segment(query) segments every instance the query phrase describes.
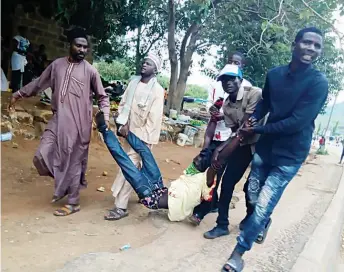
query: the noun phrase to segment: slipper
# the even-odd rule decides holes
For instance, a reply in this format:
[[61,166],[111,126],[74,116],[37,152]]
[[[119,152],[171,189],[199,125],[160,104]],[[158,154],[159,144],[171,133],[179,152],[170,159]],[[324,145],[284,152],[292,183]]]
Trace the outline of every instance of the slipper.
[[119,220],[123,218],[128,216],[129,214],[128,212],[123,210],[119,208],[115,208],[111,210],[107,210],[110,212],[108,214],[104,216],[104,220],[110,221],[114,221]]
[[56,216],[66,216],[80,211],[80,205],[66,205],[56,210],[53,214]]
[[244,263],[243,259],[242,262],[238,262],[237,260],[230,258],[227,262],[222,268],[221,272],[239,272],[243,271],[244,267]]

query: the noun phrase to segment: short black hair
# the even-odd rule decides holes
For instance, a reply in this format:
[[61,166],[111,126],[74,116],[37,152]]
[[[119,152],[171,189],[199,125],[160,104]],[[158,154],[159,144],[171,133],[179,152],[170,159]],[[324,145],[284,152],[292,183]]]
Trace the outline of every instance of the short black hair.
[[86,38],[84,39],[88,40],[85,29],[84,29],[80,27],[76,27],[70,30],[69,31],[67,35],[68,42],[71,44],[74,40],[74,39],[79,38]]
[[303,37],[305,33],[309,33],[309,32],[318,34],[319,35],[322,37],[323,37],[323,34],[321,30],[315,27],[306,27],[308,28],[304,28],[300,30],[297,34],[295,38],[295,43],[299,42]]
[[234,55],[240,56],[243,62],[245,62],[246,58],[245,60],[245,57],[243,53],[239,51],[234,51],[236,52],[231,52],[229,55],[228,59]]

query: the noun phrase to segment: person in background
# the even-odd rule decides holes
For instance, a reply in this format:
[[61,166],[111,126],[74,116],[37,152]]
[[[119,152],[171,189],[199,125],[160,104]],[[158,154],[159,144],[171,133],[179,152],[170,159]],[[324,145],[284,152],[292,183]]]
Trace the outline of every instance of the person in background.
[[36,77],[39,77],[42,73],[44,71],[46,62],[47,62],[47,56],[45,52],[46,48],[44,44],[42,44],[38,47],[40,48],[34,52],[33,55],[34,73]]
[[[228,140],[232,132],[230,128],[226,126],[224,119],[213,122],[214,120],[213,118],[207,128],[203,145],[202,150],[208,150],[209,157],[210,155],[211,157],[215,149]],[[208,202],[203,203],[208,207],[202,207],[198,206],[196,207],[193,215],[190,219],[195,225],[199,225],[202,219],[210,212],[217,212],[218,199],[218,195],[217,190],[222,178],[223,173],[225,169],[221,168],[218,173],[217,176],[216,188],[215,188],[211,206],[210,207]],[[209,111],[212,117],[218,114],[223,114],[222,103],[228,98],[229,94],[224,91],[221,81],[217,81],[215,87],[209,95],[208,99],[208,103]],[[245,67],[245,59],[242,53],[238,52],[235,52],[230,54],[228,61],[228,64],[234,65],[238,66],[241,70]],[[242,89],[246,87],[252,87],[252,84],[248,80],[243,79],[240,85]],[[216,122],[215,134],[212,127]]]
[[19,99],[33,96],[50,87],[52,91],[51,107],[53,114],[41,138],[41,142],[35,154],[33,162],[40,175],[53,177],[55,181],[55,188],[52,203],[56,202],[68,195],[68,204],[56,210],[53,215],[64,216],[80,211],[80,189],[87,186],[85,178],[87,168],[89,144],[90,143],[93,117],[92,113],[93,106],[92,93],[96,94],[99,103],[99,107],[104,113],[107,126],[109,118],[110,107],[109,99],[105,92],[99,75],[96,69],[84,59],[87,53],[89,45],[85,31],[80,28],[75,28],[69,32],[70,51],[68,57],[59,58],[51,63],[38,78],[13,94],[9,104],[9,111],[13,111],[15,104]]
[[27,28],[23,26],[19,26],[18,29],[18,35],[14,36],[12,40],[12,46],[11,67],[12,71],[11,82],[11,88],[13,93],[19,90],[22,84],[22,80],[23,74],[25,70],[25,67],[27,63],[26,57],[30,44],[29,40],[27,38]]
[[320,140],[319,141],[319,151],[323,151],[325,148],[326,140],[324,136],[321,136]]
[[[117,123],[118,135],[127,136],[129,131],[134,134],[138,139],[146,144],[150,148],[159,142],[160,132],[162,120],[164,99],[164,90],[158,82],[156,76],[161,68],[161,61],[157,55],[149,54],[145,59],[141,71],[141,75],[132,78],[123,96],[118,108],[119,115],[116,121]],[[115,198],[115,204],[113,208],[109,210],[108,214],[103,218],[106,220],[119,220],[129,215],[127,210],[129,198],[133,190],[122,171],[120,170],[116,177],[111,189]],[[123,142],[123,149],[137,168],[140,167],[142,159],[138,153],[130,145],[127,141]]]
[[[257,106],[253,114],[249,119],[250,125],[238,131],[240,136],[247,137],[257,134],[261,136],[257,144],[248,181],[247,197],[253,208],[253,213],[248,216],[237,239],[237,243],[227,262],[223,267],[221,271],[242,272],[244,267],[243,254],[251,249],[259,234],[271,220],[270,218],[274,209],[280,200],[285,189],[289,183],[294,177],[309,154],[314,128],[314,121],[325,103],[328,95],[328,81],[325,75],[313,67],[312,63],[321,55],[323,47],[323,36],[321,31],[314,27],[302,29],[298,32],[292,45],[292,59],[289,64],[271,69],[267,74],[266,81],[263,91],[263,99]],[[256,124],[269,112],[271,112],[265,125]]]

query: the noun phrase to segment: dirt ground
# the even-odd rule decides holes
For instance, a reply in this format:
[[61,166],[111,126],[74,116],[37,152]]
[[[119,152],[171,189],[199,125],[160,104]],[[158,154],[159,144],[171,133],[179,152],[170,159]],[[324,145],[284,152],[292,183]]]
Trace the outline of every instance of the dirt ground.
[[[87,176],[88,188],[81,191],[81,212],[64,218],[57,218],[51,213],[64,202],[52,205],[50,201],[53,193],[53,180],[48,177],[39,177],[32,163],[32,159],[39,142],[38,140],[30,141],[17,137],[11,142],[1,143],[1,159],[2,169],[1,173],[2,219],[2,271],[52,271],[74,256],[90,251],[88,246],[92,243],[92,250],[117,252],[121,246],[130,242],[131,246],[137,247],[150,242],[159,232],[159,226],[152,227],[148,215],[149,211],[137,203],[137,197],[133,194],[130,201],[129,208],[130,213],[129,217],[116,223],[103,221],[103,216],[107,209],[113,206],[113,199],[110,189],[118,169],[116,164],[105,147],[99,143],[91,143]],[[199,151],[193,147],[180,147],[171,143],[160,143],[152,149],[162,173],[165,183],[178,177]],[[104,186],[106,190],[103,194],[95,190],[100,186]],[[18,143],[18,148],[13,148],[13,142]],[[102,175],[103,171],[109,172],[107,176]],[[135,232],[136,227],[140,228],[140,233]]]
[[[236,190],[240,200],[237,209],[231,211],[231,235],[215,242],[206,240],[201,237],[203,232],[213,227],[216,219],[216,214],[209,215],[199,228],[195,229],[186,223],[172,223],[168,221],[164,212],[152,213],[137,203],[137,198],[133,193],[129,207],[130,216],[118,222],[108,222],[103,219],[104,212],[114,204],[110,189],[118,169],[116,164],[102,144],[91,143],[87,176],[89,187],[81,192],[81,212],[61,219],[52,215],[53,210],[65,202],[51,205],[50,201],[53,193],[53,180],[49,178],[39,177],[32,164],[32,158],[39,142],[37,140],[29,141],[16,137],[13,141],[18,144],[18,148],[13,148],[12,142],[1,142],[2,214],[1,240],[2,244],[2,271],[11,272],[25,272],[70,271],[135,271],[139,267],[144,271],[161,271],[161,263],[169,271],[212,271],[213,262],[220,266],[228,255],[229,250],[228,245],[233,246],[238,232],[237,227],[244,213],[244,199],[241,190],[243,182],[239,183]],[[320,219],[328,204],[336,187],[336,179],[339,175],[340,169],[335,166],[336,158],[328,157],[327,161],[306,165],[289,188],[274,217],[274,223],[264,247],[257,247],[248,255],[247,264],[254,268],[246,271],[288,271],[280,267],[290,267]],[[199,151],[193,147],[180,147],[170,143],[160,143],[152,149],[162,173],[165,183],[178,177]],[[103,254],[97,262],[77,258],[91,253]],[[120,253],[119,247],[129,243],[132,249]],[[106,190],[103,194],[95,190],[100,186],[104,186]],[[102,176],[103,171],[108,171],[108,176]],[[290,209],[300,211],[297,213],[290,213]],[[206,260],[211,257],[212,263]],[[72,268],[67,264],[71,262]]]

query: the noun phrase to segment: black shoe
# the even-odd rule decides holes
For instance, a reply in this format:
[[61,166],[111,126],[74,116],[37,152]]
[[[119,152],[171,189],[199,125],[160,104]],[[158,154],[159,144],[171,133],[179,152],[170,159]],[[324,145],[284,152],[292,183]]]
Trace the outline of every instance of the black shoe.
[[213,239],[223,236],[229,235],[229,230],[227,229],[220,228],[217,226],[215,227],[211,230],[207,232],[205,232],[203,236],[205,237],[203,238],[209,239]]
[[102,111],[98,111],[95,117],[95,118],[97,126],[97,129],[101,132],[102,132],[106,131],[107,127],[104,116],[104,113]]

